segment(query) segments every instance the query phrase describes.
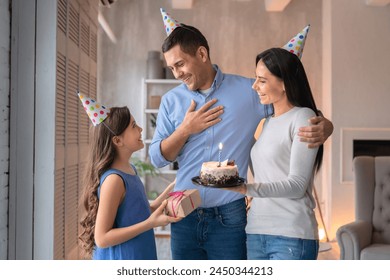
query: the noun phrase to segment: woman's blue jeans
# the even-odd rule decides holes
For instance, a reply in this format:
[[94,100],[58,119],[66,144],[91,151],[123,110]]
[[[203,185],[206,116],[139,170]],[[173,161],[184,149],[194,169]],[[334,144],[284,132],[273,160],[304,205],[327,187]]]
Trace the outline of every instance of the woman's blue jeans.
[[318,240],[303,239],[272,235],[254,234],[247,234],[247,249],[248,259],[255,260],[313,260],[317,259],[319,246]]
[[219,260],[226,259],[231,260],[242,259],[246,259],[246,235],[245,231],[246,223],[246,208],[245,199],[243,198],[224,205],[219,207],[207,208],[199,208],[195,210],[180,222],[171,224],[171,242],[172,258],[178,260]]

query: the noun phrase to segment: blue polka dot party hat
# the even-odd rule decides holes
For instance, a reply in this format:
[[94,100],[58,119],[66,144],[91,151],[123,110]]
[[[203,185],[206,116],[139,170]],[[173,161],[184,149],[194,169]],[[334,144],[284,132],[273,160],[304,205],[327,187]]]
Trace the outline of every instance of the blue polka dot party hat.
[[305,43],[306,38],[310,27],[310,25],[307,25],[305,28],[294,37],[286,44],[285,44],[282,48],[287,50],[296,55],[301,59]]
[[181,24],[170,16],[170,14],[166,12],[163,8],[160,8],[160,10],[162,17],[164,25],[164,28],[167,34],[167,36],[169,36],[173,30],[177,27],[181,26]]
[[78,95],[83,105],[84,109],[88,115],[94,126],[96,126],[103,122],[108,116],[110,112],[110,109],[100,104],[93,99],[89,97],[82,94],[78,93]]

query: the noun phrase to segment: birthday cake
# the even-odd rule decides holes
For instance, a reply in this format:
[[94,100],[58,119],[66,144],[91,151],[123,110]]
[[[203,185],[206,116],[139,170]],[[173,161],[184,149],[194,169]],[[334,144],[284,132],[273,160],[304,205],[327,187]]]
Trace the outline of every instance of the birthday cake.
[[203,163],[201,168],[200,175],[200,180],[203,185],[225,185],[235,183],[239,178],[239,174],[237,166],[233,160],[229,161],[227,160],[220,163],[216,161],[206,162]]

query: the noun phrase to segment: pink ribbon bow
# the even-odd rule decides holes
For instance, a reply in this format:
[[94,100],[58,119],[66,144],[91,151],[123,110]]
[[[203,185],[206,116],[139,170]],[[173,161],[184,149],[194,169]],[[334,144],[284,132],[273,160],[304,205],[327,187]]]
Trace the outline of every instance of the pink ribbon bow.
[[[172,204],[171,202],[172,212],[173,214],[176,219],[176,212],[175,210],[178,205],[184,197],[186,197],[186,195],[184,193],[184,191],[175,191],[177,192],[172,192],[168,194],[171,197],[173,197]],[[190,199],[191,204],[193,209],[194,209],[194,205],[191,197],[189,197]],[[175,202],[176,200],[176,204]]]

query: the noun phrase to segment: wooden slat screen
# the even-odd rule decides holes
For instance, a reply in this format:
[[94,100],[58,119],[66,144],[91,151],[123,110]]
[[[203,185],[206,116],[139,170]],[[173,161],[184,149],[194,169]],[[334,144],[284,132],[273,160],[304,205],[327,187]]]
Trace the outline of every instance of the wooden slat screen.
[[78,12],[79,8],[74,7],[74,3],[73,5],[71,0],[69,3],[68,9],[69,8],[68,20],[69,26],[69,38],[77,45],[75,46],[79,46],[79,14]]
[[78,206],[79,194],[78,190],[79,178],[79,165],[77,164],[67,166],[66,174],[65,187],[65,255],[65,259],[78,259],[78,220]]
[[57,73],[56,78],[56,145],[65,145],[65,103],[66,81],[66,60],[65,56],[60,53],[57,53],[57,64],[56,68]]
[[58,25],[58,28],[65,34],[66,34],[66,30],[67,24],[66,25],[67,19],[67,7],[66,0],[59,0],[58,3],[57,15],[58,19],[57,21]]
[[[84,110],[79,110],[79,142],[82,143],[88,143],[90,121],[87,115]],[[83,69],[81,69],[80,74],[80,92],[83,92],[82,93],[90,96],[90,76],[88,72]]]
[[91,36],[90,41],[91,41],[90,48],[91,53],[90,57],[92,58],[94,62],[97,62],[97,33],[95,32],[91,32]]
[[68,77],[67,82],[68,88],[67,92],[66,121],[66,136],[67,144],[77,144],[78,138],[78,110],[80,107],[80,101],[76,93],[79,88],[79,66],[70,59],[68,59]]
[[89,27],[88,23],[84,20],[82,18],[81,23],[81,47],[82,51],[84,51],[88,56],[89,54],[89,38],[90,36]]
[[56,147],[55,198],[55,215],[54,220],[55,230],[54,259],[80,259],[78,241],[80,216],[82,212],[79,207],[80,197],[82,190],[81,179],[84,169],[89,138],[89,129],[90,121],[83,109],[80,101],[76,93],[78,90],[96,99],[97,79],[97,22],[98,0],[57,0],[57,46],[56,101]]
[[96,98],[97,84],[97,78],[92,76],[90,78],[90,96],[94,98]]

